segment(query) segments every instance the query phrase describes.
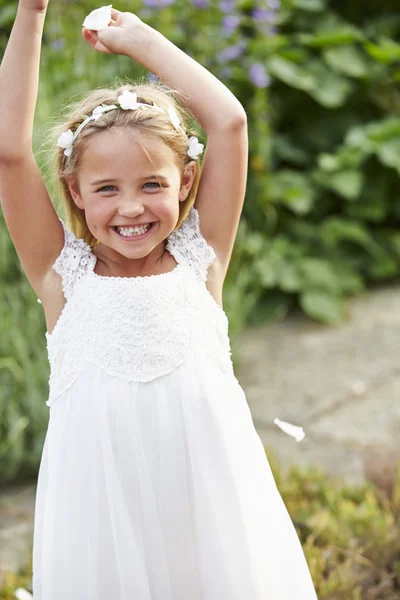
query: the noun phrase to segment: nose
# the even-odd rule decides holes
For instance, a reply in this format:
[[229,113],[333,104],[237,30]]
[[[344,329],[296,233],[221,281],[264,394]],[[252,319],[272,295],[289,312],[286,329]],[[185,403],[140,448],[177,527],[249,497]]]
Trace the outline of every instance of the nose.
[[140,198],[136,198],[131,194],[125,194],[124,196],[120,195],[118,199],[118,204],[117,208],[118,212],[121,216],[125,216],[131,218],[142,215],[145,210],[143,203]]

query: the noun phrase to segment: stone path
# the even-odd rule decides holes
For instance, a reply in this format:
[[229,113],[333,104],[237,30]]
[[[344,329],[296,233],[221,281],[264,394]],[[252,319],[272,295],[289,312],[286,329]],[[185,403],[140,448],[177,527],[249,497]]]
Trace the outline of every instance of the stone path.
[[[292,465],[315,465],[340,482],[361,483],[368,477],[383,487],[390,485],[400,452],[400,287],[389,287],[360,298],[349,301],[347,322],[335,327],[317,324],[301,315],[294,315],[283,322],[246,329],[232,344],[239,359],[235,372],[246,394],[256,429],[266,448],[277,456],[284,472]],[[34,496],[36,487],[34,483],[16,488],[0,491],[0,586],[4,569],[16,570],[19,565],[26,564],[30,557],[33,526]],[[303,426],[306,436],[301,442],[297,442],[274,425],[274,417],[293,424]]]
[[[349,483],[362,483],[376,466],[393,469],[393,462],[400,458],[400,288],[393,287],[380,290],[348,303],[348,321],[336,327],[317,324],[300,315],[293,316],[283,322],[248,329],[241,334],[234,347],[241,358],[235,373],[245,391],[256,429],[266,447],[270,447],[280,460],[284,470],[292,464],[318,466],[334,478]],[[273,422],[275,417],[303,427],[307,436],[300,443],[282,432]]]

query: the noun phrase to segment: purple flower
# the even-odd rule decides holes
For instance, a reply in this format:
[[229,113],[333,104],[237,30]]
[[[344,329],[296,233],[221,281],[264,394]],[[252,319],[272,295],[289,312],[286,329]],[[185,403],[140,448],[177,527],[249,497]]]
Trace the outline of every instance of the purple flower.
[[225,66],[221,68],[220,73],[220,77],[223,79],[230,79],[232,74],[232,69],[230,68],[231,67]]
[[268,4],[271,9],[276,10],[280,8],[281,4],[280,0],[268,0]]
[[149,7],[155,8],[159,8],[167,6],[173,4],[175,0],[144,0],[144,3]]
[[223,25],[225,29],[230,30],[235,30],[240,23],[241,19],[238,15],[228,15],[223,18]]
[[193,5],[194,5],[199,8],[203,9],[208,8],[209,4],[209,0],[191,0]]
[[227,47],[223,50],[217,54],[216,59],[217,57],[217,62],[222,63],[239,58],[243,53],[244,49],[247,45],[244,40],[240,40],[237,44]]
[[234,11],[235,5],[235,0],[223,0],[219,3],[219,7],[222,12],[227,13],[231,13]]
[[62,38],[57,38],[59,39],[55,39],[50,45],[53,49],[58,50],[63,50],[65,46],[65,40]]
[[250,80],[253,82],[256,87],[261,88],[265,88],[269,86],[271,81],[270,77],[266,71],[264,65],[261,63],[253,63],[250,68],[249,73]]
[[276,13],[275,12],[271,10],[259,9],[255,9],[252,11],[252,15],[254,19],[260,22],[274,23],[276,21],[277,17]]

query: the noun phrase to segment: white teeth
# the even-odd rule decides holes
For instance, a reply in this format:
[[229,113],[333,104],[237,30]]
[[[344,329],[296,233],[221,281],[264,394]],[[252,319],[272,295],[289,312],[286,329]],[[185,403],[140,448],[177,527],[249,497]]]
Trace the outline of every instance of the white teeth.
[[143,234],[148,231],[151,225],[152,224],[146,224],[148,225],[133,228],[129,227],[116,227],[116,230],[122,235],[126,237]]

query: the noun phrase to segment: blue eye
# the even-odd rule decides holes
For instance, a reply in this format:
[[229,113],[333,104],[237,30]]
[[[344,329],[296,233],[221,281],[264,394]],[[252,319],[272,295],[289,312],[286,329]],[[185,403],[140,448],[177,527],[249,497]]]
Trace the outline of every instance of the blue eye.
[[[116,186],[110,184],[102,187],[98,190],[97,189],[98,192],[103,191],[109,192],[110,191],[114,191],[116,188]],[[148,182],[143,185],[145,186],[149,186],[147,185],[154,186],[159,188],[163,187],[157,182]]]
[[157,182],[148,182],[144,185],[146,186],[147,185],[156,185],[157,187],[161,187],[159,183]]

